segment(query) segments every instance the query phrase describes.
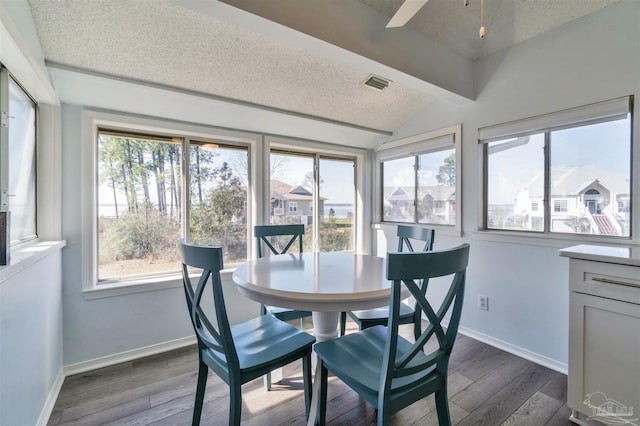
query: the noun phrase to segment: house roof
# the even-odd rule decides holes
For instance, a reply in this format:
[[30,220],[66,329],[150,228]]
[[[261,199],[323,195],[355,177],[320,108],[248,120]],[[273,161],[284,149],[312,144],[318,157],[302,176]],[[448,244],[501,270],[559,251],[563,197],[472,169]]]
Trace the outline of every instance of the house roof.
[[[612,173],[598,167],[590,165],[574,165],[570,166],[551,166],[551,175],[553,180],[551,188],[551,197],[575,196],[585,191],[590,187],[599,185],[616,194],[629,194],[630,188],[630,181],[619,174]],[[525,187],[528,191],[530,197],[535,198],[541,198],[544,194],[544,173],[540,171]]]
[[[272,179],[270,183],[271,187],[271,199],[278,199],[290,201],[313,201],[313,194],[307,189],[301,185],[293,186],[279,180]],[[327,199],[324,197],[318,197],[322,201]]]
[[[422,198],[429,196],[435,201],[442,201],[455,200],[455,186],[435,185],[437,186],[421,186],[419,189],[419,197]],[[384,187],[384,199],[387,201],[406,201],[413,200],[414,187],[408,186],[401,186],[397,187]]]

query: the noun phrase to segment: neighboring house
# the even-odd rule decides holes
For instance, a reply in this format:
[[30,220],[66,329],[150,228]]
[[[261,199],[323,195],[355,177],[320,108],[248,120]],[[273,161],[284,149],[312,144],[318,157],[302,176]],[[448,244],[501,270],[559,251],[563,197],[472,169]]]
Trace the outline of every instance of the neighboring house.
[[[278,180],[271,180],[270,197],[270,214],[276,222],[285,222],[289,223],[296,220],[292,217],[299,217],[299,223],[307,224],[311,223],[313,215],[313,194],[307,189],[302,186],[293,186]],[[325,198],[319,197],[319,217],[323,216]],[[278,216],[280,219],[274,219]]]
[[[630,224],[630,182],[622,176],[604,170],[594,166],[552,166],[551,171],[552,181],[550,198],[551,214],[551,229],[558,232],[576,232],[606,235],[622,235],[628,232]],[[514,209],[515,219],[520,225],[533,229],[541,229],[543,218],[544,183],[543,172],[536,176],[524,187],[519,190],[516,196]]]
[[[418,190],[419,208],[418,212],[419,214],[418,221],[422,223],[440,224],[451,225],[455,224],[455,215],[456,199],[455,186],[437,185],[439,186],[421,186]],[[414,187],[384,187],[384,216],[385,220],[394,221],[405,221],[409,219],[413,220],[414,194]]]

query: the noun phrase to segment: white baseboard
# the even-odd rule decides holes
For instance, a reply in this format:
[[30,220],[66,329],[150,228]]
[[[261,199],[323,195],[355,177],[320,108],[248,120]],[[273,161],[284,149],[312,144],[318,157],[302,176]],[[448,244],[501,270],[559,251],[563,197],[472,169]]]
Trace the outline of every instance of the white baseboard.
[[197,342],[195,335],[144,347],[107,356],[70,365],[64,366],[64,377],[69,376],[101,368],[161,353],[191,345],[196,344]]
[[458,332],[462,334],[507,352],[564,374],[567,374],[568,370],[567,364],[559,362],[558,361],[520,347],[465,327],[459,326]]
[[49,394],[42,409],[39,417],[36,423],[37,426],[46,426],[52,413],[54,407],[58,397],[64,381],[64,375],[63,368],[61,368],[51,387]]

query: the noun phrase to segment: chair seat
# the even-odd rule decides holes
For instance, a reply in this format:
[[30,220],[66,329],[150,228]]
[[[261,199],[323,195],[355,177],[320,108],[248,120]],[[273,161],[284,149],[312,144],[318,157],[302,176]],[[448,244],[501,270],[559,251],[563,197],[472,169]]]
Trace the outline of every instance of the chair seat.
[[[321,358],[327,369],[331,371],[344,382],[350,385],[357,384],[372,397],[376,398],[380,384],[381,367],[385,353],[385,345],[387,337],[387,326],[375,326],[356,333],[351,334],[335,339],[317,343],[314,347],[315,353]],[[392,393],[410,391],[414,382],[419,381],[421,390],[426,386],[437,389],[440,384],[440,378],[433,367],[405,377],[393,379]],[[399,336],[397,357],[399,358],[412,347],[412,343]],[[419,362],[427,357],[423,353],[419,353],[411,363]],[[432,375],[432,380],[427,379],[427,383],[422,379]]]
[[312,315],[312,311],[306,311],[296,310],[274,306],[269,305],[265,305],[266,313],[270,314],[283,321],[288,321],[308,317]]
[[[272,316],[259,316],[255,318],[232,327],[231,331],[237,352],[239,364],[243,374],[258,377],[278,367],[279,362],[287,363],[293,352],[303,351],[312,346],[316,338]],[[208,347],[202,355],[216,364],[221,364],[224,356]],[[255,370],[255,375],[250,373]]]
[[[386,325],[389,315],[389,306],[382,307],[366,310],[350,311],[349,314],[355,321],[381,321],[385,323],[379,325]],[[404,324],[413,321],[414,310],[405,303],[400,303],[400,323]]]

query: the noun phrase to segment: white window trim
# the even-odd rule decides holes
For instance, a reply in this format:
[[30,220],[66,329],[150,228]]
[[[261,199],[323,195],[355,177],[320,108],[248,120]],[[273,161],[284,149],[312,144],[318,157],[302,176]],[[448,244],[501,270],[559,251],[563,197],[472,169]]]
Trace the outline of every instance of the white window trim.
[[[249,182],[247,207],[248,211],[247,235],[251,237],[253,224],[257,223],[257,200],[263,199],[262,189],[252,177],[261,175],[262,169],[259,159],[263,157],[262,152],[261,136],[253,133],[223,129],[179,122],[142,117],[130,114],[107,112],[88,109],[82,111],[82,186],[82,289],[85,299],[91,299],[115,296],[178,287],[182,285],[180,273],[137,279],[114,281],[98,285],[97,250],[97,136],[99,127],[104,127],[150,133],[174,133],[197,138],[214,138],[232,143],[246,144],[249,148]],[[247,247],[247,258],[253,257],[253,244],[248,236]],[[236,265],[229,265],[222,273],[222,277],[229,277]]]
[[485,210],[484,162],[483,147],[484,143],[512,136],[517,136],[578,125],[586,125],[592,122],[600,122],[607,119],[615,119],[624,114],[632,113],[631,146],[631,164],[640,164],[640,127],[640,120],[634,119],[636,115],[632,112],[633,96],[626,96],[610,100],[501,124],[478,128],[478,188],[477,230],[471,233],[475,240],[562,248],[571,245],[589,243],[608,245],[640,246],[640,167],[633,167],[631,179],[632,207],[633,212],[630,238],[621,237],[615,238],[605,236],[586,234],[570,234],[546,232],[526,232],[489,229],[483,229]]
[[384,161],[436,151],[445,148],[454,148],[456,159],[456,223],[452,226],[448,226],[435,224],[407,223],[411,225],[428,227],[437,230],[439,234],[453,236],[462,236],[462,177],[462,124],[452,126],[384,143],[375,149],[375,155],[373,172],[374,182],[373,208],[374,225],[395,225],[395,222],[384,222],[381,214],[382,196],[382,188],[381,163]]
[[[370,212],[366,208],[365,200],[370,198],[370,188],[367,184],[370,180],[370,164],[367,164],[368,156],[367,151],[363,149],[335,145],[321,142],[274,136],[265,136],[265,142],[264,153],[265,157],[264,164],[269,166],[270,162],[269,154],[272,149],[310,154],[316,154],[349,158],[354,158],[356,165],[356,192],[355,196],[356,222],[354,252],[367,254],[371,251],[370,246],[371,234],[369,228],[365,228],[365,223],[370,223]],[[264,192],[267,196],[263,203],[263,223],[269,223],[269,195],[270,169],[265,166],[263,172]]]

